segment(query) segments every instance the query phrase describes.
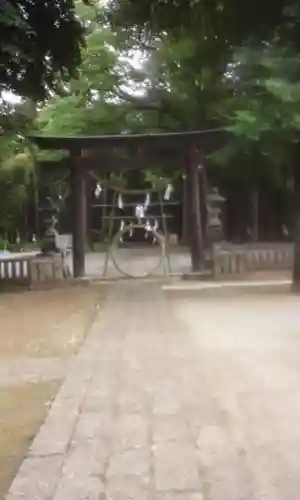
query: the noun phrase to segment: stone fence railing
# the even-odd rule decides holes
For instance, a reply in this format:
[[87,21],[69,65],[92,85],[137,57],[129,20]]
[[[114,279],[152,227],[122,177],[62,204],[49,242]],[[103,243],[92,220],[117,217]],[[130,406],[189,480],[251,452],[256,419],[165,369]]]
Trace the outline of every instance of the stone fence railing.
[[16,254],[10,255],[4,257],[0,257],[0,281],[3,283],[10,281],[22,284],[27,284],[30,280],[30,272],[31,268],[30,263],[35,256],[34,254],[28,254],[14,255]]
[[18,285],[30,288],[37,283],[48,281],[62,280],[64,276],[63,260],[61,255],[59,254],[54,257],[39,257],[36,253],[31,252],[24,254],[14,254],[0,257],[0,288],[6,285]]
[[235,245],[225,244],[215,245],[213,252],[213,273],[215,278],[224,275],[237,275],[248,274],[252,272],[272,270],[288,270],[292,268],[294,251],[293,250],[293,245],[284,243],[276,243],[272,244],[266,243],[258,243],[260,244]]

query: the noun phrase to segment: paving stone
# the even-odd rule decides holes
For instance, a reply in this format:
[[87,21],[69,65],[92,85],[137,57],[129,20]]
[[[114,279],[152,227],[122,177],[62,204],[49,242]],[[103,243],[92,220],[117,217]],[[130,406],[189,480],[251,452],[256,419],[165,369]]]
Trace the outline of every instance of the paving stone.
[[43,456],[60,454],[65,453],[72,436],[74,427],[76,421],[77,415],[75,412],[68,415],[59,415],[52,418],[47,418],[29,449],[29,456]]
[[146,450],[135,449],[133,450],[128,450],[121,452],[113,454],[110,459],[107,471],[107,476],[139,476],[147,478],[149,477],[150,469],[150,452]]
[[200,488],[200,483],[195,452],[195,450],[193,446],[187,443],[181,442],[167,442],[169,443],[158,444],[153,446],[154,466],[155,486],[158,491],[165,491],[176,490],[180,491],[189,490],[194,490]]
[[[85,396],[89,385],[89,380],[81,380],[77,373],[76,377],[69,375],[59,391],[59,397],[63,399],[77,398],[79,397],[82,401]],[[78,371],[78,366],[76,370]]]
[[99,476],[103,475],[108,457],[110,452],[110,448],[106,441],[97,439],[96,440],[81,442],[72,442],[65,458],[62,470],[62,475],[69,478],[75,478],[83,474],[87,475],[95,475]]
[[73,416],[75,421],[77,417],[82,404],[82,398],[75,397],[73,398],[63,398],[58,394],[51,406],[50,410],[48,414],[47,420],[55,419],[63,417],[69,418]]
[[216,425],[209,426],[203,426],[198,436],[197,445],[198,446],[197,455],[200,462],[204,467],[215,466],[219,466],[225,464],[236,449],[236,445],[232,436],[227,429]]
[[59,477],[63,461],[63,456],[54,456],[50,457],[30,458],[25,459],[18,473],[11,486],[6,498],[9,500],[47,500],[52,499]]
[[186,492],[182,493],[174,492],[170,492],[166,493],[159,493],[155,495],[154,500],[205,500],[203,494],[199,492]]
[[154,443],[159,443],[169,441],[186,441],[188,437],[188,429],[185,423],[183,416],[181,415],[154,415],[152,421],[153,434],[152,438]]
[[53,500],[99,500],[104,493],[104,487],[102,482],[100,478],[93,476],[88,477],[83,475],[75,478],[71,478],[63,477],[59,484],[56,492]]
[[114,402],[113,395],[113,391],[104,391],[100,389],[94,390],[89,390],[83,403],[81,409],[82,413],[111,413]]
[[76,358],[72,367],[68,374],[68,378],[67,378],[65,383],[66,387],[69,383],[71,390],[78,383],[78,390],[81,386],[83,390],[87,387],[92,378],[93,374],[93,363],[89,358],[83,362]]
[[[91,393],[98,393],[103,398],[114,398],[117,390],[118,381],[116,373],[110,373],[105,370],[95,371],[92,379],[89,385],[88,390],[86,394],[87,398]],[[116,363],[112,363],[113,365]]]
[[178,393],[174,392],[168,393],[162,393],[158,391],[154,393],[153,404],[153,413],[155,414],[168,415],[172,415],[180,413],[181,407]]
[[195,439],[197,439],[201,429],[207,426],[216,426],[220,428],[228,426],[229,422],[229,416],[225,409],[220,406],[211,396],[203,395],[198,398],[194,403],[189,405],[185,405],[185,415],[186,421]]
[[228,458],[228,462],[218,465],[217,463],[213,466],[203,468],[205,490],[208,497],[217,500],[250,500],[254,498],[264,498],[264,496],[260,494],[259,489],[254,489],[253,479],[246,462],[237,456],[233,459],[232,457]]
[[152,500],[149,484],[148,478],[141,478],[134,476],[114,476],[109,478],[108,478],[105,491],[107,500]]
[[[157,284],[138,282],[123,282],[111,288],[109,296],[79,354],[73,360],[66,379],[8,494],[5,500],[255,500],[298,500],[300,483],[298,471],[300,442],[298,393],[299,379],[298,339],[299,325],[299,300],[281,296],[274,308],[274,298],[246,299],[190,300],[167,303]],[[25,367],[26,377],[37,377],[53,368],[42,364]],[[13,380],[14,375],[9,368],[7,378]],[[292,324],[294,334],[288,333]],[[18,373],[22,366],[15,364]]]
[[72,440],[76,442],[77,441],[84,441],[96,439],[101,437],[104,438],[109,439],[112,437],[113,427],[113,417],[111,413],[97,413],[93,412],[91,413],[81,413],[78,418],[75,428]]
[[211,498],[218,500],[247,500],[253,498],[254,494],[250,471],[247,465],[245,450],[240,449],[234,437],[227,429],[216,426],[204,426],[200,433],[197,443],[199,449],[197,453],[201,471],[202,469],[205,480],[206,490]]
[[135,413],[140,414],[144,414],[144,415],[149,413],[150,404],[150,396],[143,390],[139,391],[135,390],[125,390],[127,391],[120,392],[117,404],[118,413],[123,414],[133,414]]
[[115,425],[114,432],[113,443],[113,447],[114,451],[117,451],[138,448],[144,448],[147,446],[149,438],[149,421],[146,417],[139,414],[128,414],[126,415],[120,415]]

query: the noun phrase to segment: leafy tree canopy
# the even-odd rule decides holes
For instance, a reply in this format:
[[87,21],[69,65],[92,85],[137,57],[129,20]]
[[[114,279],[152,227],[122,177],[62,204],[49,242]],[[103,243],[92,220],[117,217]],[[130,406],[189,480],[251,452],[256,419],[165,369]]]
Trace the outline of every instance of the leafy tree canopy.
[[257,0],[205,0],[113,0],[109,3],[108,10],[109,18],[117,25],[137,25],[142,32],[159,32],[163,31],[182,36],[183,31],[197,34],[200,40],[214,39],[228,45],[239,45],[250,39],[259,39],[267,37],[277,31],[278,35],[288,37],[299,44],[299,31],[300,27],[299,20],[300,9],[299,2],[295,0],[273,0],[271,4]]
[[84,38],[84,27],[75,14],[74,6],[74,0],[0,0],[0,92],[10,90],[22,96],[28,96],[38,100],[44,99],[47,91],[55,86],[58,74],[64,79],[74,75],[77,66],[80,62],[81,56],[80,51]]
[[293,51],[271,43],[260,48],[247,47],[240,50],[237,54],[236,61],[232,69],[232,83],[234,87],[234,93],[227,103],[227,119],[229,123],[229,129],[234,135],[236,139],[232,144],[227,146],[227,154],[231,147],[239,143],[244,145],[244,150],[255,150],[271,160],[273,167],[273,172],[269,176],[275,175],[274,165],[282,165],[287,175],[291,175],[292,171],[290,167],[294,168],[294,150],[299,141],[300,123],[300,57]]

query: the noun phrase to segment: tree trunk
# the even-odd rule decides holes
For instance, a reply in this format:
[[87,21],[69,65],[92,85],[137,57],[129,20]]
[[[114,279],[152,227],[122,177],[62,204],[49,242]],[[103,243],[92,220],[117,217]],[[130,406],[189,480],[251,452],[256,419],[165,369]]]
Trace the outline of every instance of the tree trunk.
[[259,192],[257,188],[254,188],[251,192],[251,242],[255,243],[259,241]]
[[[293,290],[298,293],[300,293],[300,167],[298,164],[298,159],[296,156],[294,167],[294,222],[295,226],[294,247],[294,254],[293,277]],[[298,153],[300,148],[298,144]]]
[[90,250],[93,250],[93,245],[92,224],[92,187],[91,178],[88,172],[85,173],[86,177],[86,214],[87,222],[86,220],[87,228],[87,240],[88,246]]
[[192,271],[196,273],[204,269],[205,257],[202,233],[201,213],[200,206],[200,196],[199,181],[198,166],[195,158],[191,155],[189,159],[189,165],[187,165],[187,188],[188,196],[189,218],[190,223],[189,226],[189,241],[192,267]]
[[182,186],[182,192],[183,190],[182,197],[182,223],[181,240],[181,244],[184,245],[188,245],[189,238],[188,237],[189,220],[188,207],[188,202],[187,181],[187,177],[185,176],[183,177]]
[[33,170],[31,174],[31,188],[34,206],[34,229],[35,235],[37,238],[41,236],[40,220],[39,201],[39,186],[37,170],[37,165],[35,159],[34,152],[30,150],[33,158],[34,160],[34,165]]

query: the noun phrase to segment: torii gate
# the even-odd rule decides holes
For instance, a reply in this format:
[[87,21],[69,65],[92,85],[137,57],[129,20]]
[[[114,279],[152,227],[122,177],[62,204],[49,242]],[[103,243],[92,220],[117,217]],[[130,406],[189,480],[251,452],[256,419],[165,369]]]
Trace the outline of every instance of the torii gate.
[[[42,150],[67,150],[69,154],[69,160],[71,177],[70,184],[74,219],[73,220],[73,260],[74,278],[85,277],[85,248],[87,229],[86,204],[86,179],[85,170],[97,168],[101,173],[114,171],[114,167],[112,159],[116,153],[122,151],[126,152],[127,157],[122,164],[118,166],[118,170],[127,169],[134,163],[137,168],[145,168],[142,158],[156,157],[156,162],[161,155],[175,155],[181,164],[186,176],[186,197],[189,215],[189,243],[192,272],[198,272],[203,270],[205,261],[200,206],[199,183],[199,164],[208,153],[220,148],[226,135],[223,129],[171,133],[106,135],[92,136],[31,136],[30,139]],[[140,161],[135,161],[140,157]]]

